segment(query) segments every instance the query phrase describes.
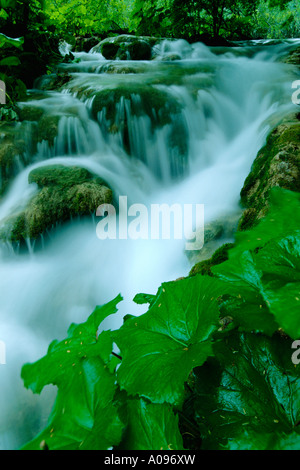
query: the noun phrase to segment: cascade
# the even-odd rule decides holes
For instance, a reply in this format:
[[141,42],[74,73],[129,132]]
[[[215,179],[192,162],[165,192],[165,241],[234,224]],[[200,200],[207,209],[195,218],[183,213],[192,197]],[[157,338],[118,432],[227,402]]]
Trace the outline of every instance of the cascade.
[[[203,204],[205,224],[240,212],[239,195],[252,163],[270,131],[285,116],[294,110],[291,100],[291,85],[296,76],[295,68],[277,61],[295,42],[279,42],[271,45],[261,41],[242,43],[232,48],[210,48],[200,43],[192,45],[181,40],[163,42],[156,47],[154,61],[107,61],[100,53],[74,53],[76,62],[61,65],[61,72],[68,73],[68,80],[58,91],[46,89],[51,77],[42,77],[38,80],[29,100],[19,106],[36,110],[43,116],[40,120],[26,120],[15,131],[26,143],[25,157],[18,159],[18,166],[0,203],[0,227],[11,216],[23,210],[39,189],[27,180],[31,170],[51,165],[84,168],[104,181],[112,189],[115,202],[121,196],[127,196],[129,204],[144,204],[148,209],[153,204]],[[155,293],[161,283],[188,275],[191,265],[183,239],[133,240],[100,240],[96,235],[96,207],[89,218],[72,218],[69,222],[52,227],[42,234],[37,242],[27,239],[24,247],[5,241],[0,242],[0,340],[4,342],[6,350],[6,364],[0,364],[0,449],[15,449],[35,436],[45,425],[56,389],[49,387],[39,397],[24,389],[20,376],[22,364],[36,360],[45,354],[50,341],[64,337],[70,323],[84,321],[97,305],[103,304],[121,293],[124,299],[113,322],[108,321],[105,327],[114,329],[121,325],[123,314],[140,315],[145,307],[133,304],[132,299],[138,292]],[[36,146],[34,142],[36,132],[41,136]],[[46,132],[50,127],[53,131],[50,139]],[[46,131],[41,128],[43,118]],[[177,60],[166,60],[171,55]]]

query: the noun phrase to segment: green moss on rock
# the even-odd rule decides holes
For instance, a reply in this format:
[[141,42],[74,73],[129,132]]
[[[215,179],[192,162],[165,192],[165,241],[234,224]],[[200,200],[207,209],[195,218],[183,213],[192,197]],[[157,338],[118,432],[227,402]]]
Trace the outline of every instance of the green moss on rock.
[[73,217],[82,216],[88,216],[95,211],[99,205],[106,203],[111,204],[113,199],[112,191],[103,182],[103,180],[85,169],[77,167],[68,167],[61,165],[54,165],[35,169],[29,175],[29,181],[31,184],[36,183],[39,189],[38,193],[30,200],[25,210],[5,221],[0,232],[0,237],[16,242],[21,242],[27,239],[37,239],[39,236],[55,226],[70,221]]
[[150,118],[152,123],[157,126],[161,126],[170,122],[172,114],[179,113],[182,108],[181,104],[168,92],[149,85],[139,85],[135,83],[128,83],[116,88],[109,88],[97,92],[93,101],[92,110],[95,119],[98,113],[105,108],[106,110],[106,119],[112,122],[116,120],[117,105],[122,99],[129,100],[131,104],[131,111],[133,115],[140,116],[146,113]]
[[103,40],[100,43],[93,47],[93,52],[100,52],[106,59],[111,60],[119,59],[122,60],[151,60],[152,46],[161,40],[161,39],[141,36],[127,35],[120,35],[115,37],[110,37]]
[[233,242],[224,244],[216,250],[210,259],[202,261],[194,265],[189,274],[191,277],[197,274],[213,276],[211,269],[214,266],[222,263],[228,260],[228,251],[234,246]]
[[13,123],[5,123],[0,125],[0,196],[4,193],[13,177],[18,173],[19,165],[19,157],[22,161],[22,155],[25,150],[25,142],[17,137],[16,130],[16,125]]
[[54,115],[44,114],[38,122],[37,136],[38,142],[42,142],[43,140],[48,141],[49,145],[53,147],[55,137],[57,136],[58,132],[58,126],[60,118],[60,116],[56,115]]
[[252,166],[251,172],[246,179],[243,187],[241,191],[241,202],[245,209],[239,223],[239,230],[245,230],[250,228],[258,223],[260,219],[266,215],[268,208],[269,192],[272,187],[277,186],[293,191],[300,192],[300,122],[295,116],[291,119],[287,119],[282,124],[278,125],[269,136],[265,145],[259,152]]

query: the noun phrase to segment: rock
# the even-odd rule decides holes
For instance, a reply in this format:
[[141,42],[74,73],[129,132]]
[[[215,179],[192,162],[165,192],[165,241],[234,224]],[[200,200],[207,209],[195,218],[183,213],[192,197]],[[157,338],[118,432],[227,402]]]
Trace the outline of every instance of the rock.
[[230,243],[234,240],[234,235],[237,230],[239,221],[241,216],[241,212],[229,214],[225,217],[221,217],[209,223],[205,224],[204,229],[204,244],[201,250],[195,251],[187,251],[186,254],[189,260],[193,264],[198,264],[204,262],[206,263],[220,247],[226,243]]
[[18,174],[20,165],[20,160],[22,160],[22,154],[26,151],[26,146],[25,141],[18,137],[17,130],[20,123],[0,123],[0,196],[3,195],[11,180]]
[[96,119],[99,112],[105,108],[106,112],[106,119],[110,121],[115,121],[118,103],[122,100],[129,100],[131,104],[131,109],[132,115],[139,116],[146,114],[149,116],[153,125],[162,126],[171,122],[171,115],[179,113],[182,108],[181,104],[168,92],[150,85],[140,85],[137,83],[124,83],[124,85],[120,85],[116,88],[106,88],[96,93],[92,107],[92,113]]
[[55,137],[57,136],[58,132],[58,126],[61,116],[57,115],[48,114],[44,114],[38,122],[37,134],[37,138],[38,142],[42,142],[43,140],[48,141],[49,145],[53,147]]
[[222,263],[228,260],[228,252],[234,245],[234,243],[227,243],[220,246],[213,254],[210,259],[204,260],[194,265],[189,274],[189,276],[193,276],[197,274],[213,276],[211,271],[211,267]]
[[114,60],[118,59],[123,60],[151,60],[152,47],[160,40],[157,38],[146,37],[140,36],[142,37],[131,35],[121,35],[114,37],[110,37],[103,40],[92,49],[93,52],[100,52],[107,60]]
[[37,121],[41,118],[44,113],[44,109],[43,108],[38,106],[39,105],[35,105],[24,103],[24,104],[18,106],[18,112],[19,120],[22,121],[29,121],[34,122],[32,121]]
[[[141,158],[134,144],[134,135],[136,132],[136,126],[140,124],[140,132],[144,133],[145,139],[149,138],[149,133],[155,133],[156,130],[170,124],[166,139],[168,139],[168,147],[170,154],[170,165],[172,176],[176,177],[180,177],[187,169],[188,142],[186,121],[182,112],[182,106],[175,96],[170,93],[167,89],[163,90],[154,86],[149,85],[141,85],[137,83],[126,83],[115,88],[110,88],[104,89],[96,93],[92,105],[92,111],[94,118],[99,120],[103,133],[108,139],[110,134],[119,134],[122,146],[128,154],[137,158]],[[146,117],[150,119],[138,122],[133,118],[143,118]]]
[[112,192],[103,181],[102,179],[94,175],[84,168],[59,165],[50,165],[32,170],[28,179],[30,184],[36,184],[38,188],[38,192],[29,202],[25,210],[3,221],[0,236],[2,239],[9,240],[13,242],[22,242],[27,239],[36,239],[41,235],[58,224],[62,224],[78,216],[88,216],[95,212],[98,206],[105,203],[112,204]]
[[88,52],[99,43],[100,39],[98,36],[84,37],[80,36],[75,38],[75,46],[74,48],[75,52]]
[[151,51],[152,49],[149,43],[143,40],[137,40],[133,42],[128,44],[128,50],[130,57],[131,60],[150,60],[151,58]]
[[288,55],[289,56],[284,56],[282,60],[281,61],[287,64],[297,65],[300,66],[300,47],[298,46],[297,48],[291,51]]
[[213,37],[208,33],[203,33],[203,34],[196,36],[192,38],[192,42],[202,42],[206,45],[212,47],[235,47],[236,45],[235,43],[224,38],[220,36]]
[[178,54],[172,53],[168,53],[170,54],[165,54],[162,58],[161,60],[164,62],[172,61],[176,61],[181,60],[181,56]]
[[269,136],[265,145],[259,152],[252,166],[251,172],[246,179],[243,187],[241,191],[241,199],[242,205],[246,208],[239,223],[239,230],[246,230],[257,224],[262,217],[265,216],[268,210],[268,204],[269,192],[272,187],[277,186],[290,190],[300,192],[300,123],[295,115],[286,119],[278,126],[274,130]]

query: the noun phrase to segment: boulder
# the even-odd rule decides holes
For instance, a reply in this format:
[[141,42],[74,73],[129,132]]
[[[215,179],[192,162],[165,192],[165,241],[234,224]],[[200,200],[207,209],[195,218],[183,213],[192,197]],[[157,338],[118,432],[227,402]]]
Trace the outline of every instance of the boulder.
[[22,156],[26,149],[25,141],[20,138],[17,132],[20,123],[12,123],[0,123],[0,196],[4,193],[10,182],[19,172],[20,160],[22,160]]
[[265,216],[268,210],[269,191],[272,187],[277,186],[290,190],[300,192],[300,120],[294,115],[285,119],[281,124],[277,126],[269,136],[265,145],[259,152],[252,166],[251,172],[246,179],[243,187],[241,191],[241,201],[245,210],[239,223],[239,230],[246,230],[257,224],[261,218]]
[[98,206],[105,203],[111,204],[113,199],[111,189],[104,183],[102,179],[83,168],[70,166],[56,165],[48,165],[31,171],[28,178],[30,184],[36,184],[38,189],[37,193],[29,202],[26,208],[19,213],[14,215],[3,221],[0,233],[0,238],[14,242],[22,242],[27,239],[36,239],[43,234],[57,225],[70,221],[74,217],[81,216],[79,217],[89,216],[96,211]]
[[214,220],[204,225],[204,245],[199,251],[187,251],[186,254],[190,262],[195,265],[192,269],[191,273],[196,273],[199,271],[197,267],[211,265],[210,261],[215,252],[219,250],[221,246],[229,244],[234,240],[234,235],[237,230],[240,217],[241,217],[241,213],[232,213]]
[[96,46],[92,48],[92,51],[100,53],[108,60],[114,60],[118,59],[123,60],[150,60],[152,53],[152,47],[160,40],[156,38],[130,35],[121,35],[119,36],[106,38],[100,42]]
[[291,51],[290,51],[288,55],[283,57],[282,62],[293,65],[297,65],[300,66],[300,48],[299,46],[297,47]]

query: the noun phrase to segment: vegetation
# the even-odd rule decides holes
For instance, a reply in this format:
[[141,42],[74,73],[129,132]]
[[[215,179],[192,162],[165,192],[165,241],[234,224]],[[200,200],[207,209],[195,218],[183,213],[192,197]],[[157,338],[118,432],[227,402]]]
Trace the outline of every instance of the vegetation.
[[[300,380],[298,370],[291,360],[293,340],[300,337],[299,312],[300,267],[299,194],[279,188],[273,188],[270,212],[251,232],[238,232],[234,246],[229,249],[227,260],[211,268],[213,276],[199,274],[188,278],[162,284],[156,295],[138,294],[134,302],[150,305],[148,311],[139,317],[126,316],[120,330],[97,333],[103,319],[117,311],[117,304],[123,300],[120,295],[107,304],[96,308],[84,324],[71,324],[65,340],[52,342],[45,357],[32,364],[23,365],[22,376],[25,386],[38,394],[49,383],[58,387],[57,396],[47,428],[23,449],[93,449],[104,450],[112,447],[119,450],[146,449],[156,450],[205,449],[252,449],[271,450],[299,448],[300,443],[299,418]],[[119,349],[117,354],[113,349],[114,342]]]
[[62,59],[58,51],[58,41],[63,38],[74,45],[77,36],[102,38],[114,34],[129,33],[163,37],[179,37],[192,41],[220,37],[234,39],[265,37],[275,38],[284,36],[289,37],[297,36],[299,29],[300,8],[298,0],[189,0],[185,2],[178,0],[158,0],[154,1],[134,0],[70,0],[66,2],[61,0],[0,0],[0,47],[1,51],[0,70],[0,79],[6,85],[6,105],[0,105],[0,120],[9,120],[18,119],[18,114],[14,104],[26,97],[26,87],[32,87],[35,78],[51,70],[51,66]]
[[[38,394],[49,384],[57,386],[57,396],[46,428],[29,443],[24,443],[23,449],[98,450],[165,450],[246,449],[279,450],[300,448],[300,380],[297,364],[292,362],[292,344],[300,335],[299,313],[300,291],[300,193],[289,189],[268,187],[269,199],[268,211],[254,221],[256,213],[249,213],[241,231],[237,232],[234,244],[223,245],[210,259],[197,264],[187,278],[161,284],[156,295],[138,293],[133,301],[145,306],[146,313],[138,317],[127,315],[118,331],[102,330],[102,321],[115,313],[122,298],[121,294],[106,304],[97,306],[85,322],[71,325],[64,340],[51,343],[45,356],[36,362],[24,364],[21,374],[25,387]],[[0,0],[0,79],[5,85],[6,104],[0,105],[0,121],[12,121],[21,118],[17,102],[24,99],[37,76],[52,71],[52,66],[62,59],[57,50],[60,38],[75,44],[76,37],[94,36],[99,38],[122,33],[211,41],[298,36],[299,27],[299,2],[295,0],[157,0],[153,1],[131,0],[44,0]],[[103,182],[87,171],[73,167],[53,166],[30,172],[28,181],[37,185],[37,192],[26,209],[11,221],[10,229],[14,242],[37,236],[59,221],[67,221],[75,215],[85,215],[102,202],[112,202],[112,192]],[[257,183],[262,162],[267,166],[285,147],[284,135],[272,134],[247,180],[242,196],[245,203],[251,203],[247,191]],[[162,93],[148,89],[142,104],[155,125],[165,124],[169,114],[159,116],[154,110],[176,106]],[[97,92],[92,109],[95,120],[99,111],[105,108],[113,130],[115,114],[114,101],[119,101],[118,90]],[[40,115],[39,130],[43,138],[55,139],[57,120],[40,129],[45,121]],[[299,122],[288,131],[287,141],[298,141],[299,127]],[[261,177],[262,189],[266,189],[267,184]],[[274,155],[268,149],[276,143]]]

